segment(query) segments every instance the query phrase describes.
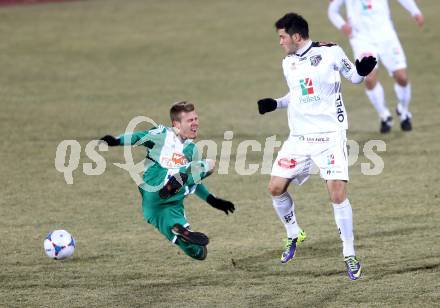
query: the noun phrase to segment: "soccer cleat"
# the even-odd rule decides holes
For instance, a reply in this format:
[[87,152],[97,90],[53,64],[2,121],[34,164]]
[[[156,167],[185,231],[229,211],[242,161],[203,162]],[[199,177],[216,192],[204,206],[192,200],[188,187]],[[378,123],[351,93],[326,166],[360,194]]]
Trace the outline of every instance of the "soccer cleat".
[[297,245],[304,241],[306,237],[306,233],[302,230],[299,231],[298,237],[293,239],[289,238],[285,239],[284,242],[284,250],[281,256],[281,261],[282,263],[286,263],[292,259],[294,258],[296,250]]
[[174,234],[186,242],[202,246],[206,246],[209,242],[209,238],[204,234],[200,232],[194,232],[186,228],[179,224],[175,224],[172,228],[171,230],[173,234]]
[[411,120],[408,116],[407,118],[400,122],[402,131],[411,131],[412,129],[412,125]]
[[194,260],[195,259],[202,261],[206,259],[208,253],[207,248],[206,246],[201,246],[202,250],[200,255],[194,256]]
[[165,199],[166,199],[174,195],[184,186],[188,179],[188,175],[184,173],[179,173],[177,174],[172,176],[166,184],[159,190],[159,194],[160,198]]
[[393,117],[389,116],[385,119],[387,120],[381,120],[380,131],[380,133],[385,134],[390,132],[391,130]]
[[344,258],[344,261],[347,269],[347,273],[350,279],[353,280],[359,280],[357,279],[361,278],[361,265],[360,263],[355,256],[349,256]]

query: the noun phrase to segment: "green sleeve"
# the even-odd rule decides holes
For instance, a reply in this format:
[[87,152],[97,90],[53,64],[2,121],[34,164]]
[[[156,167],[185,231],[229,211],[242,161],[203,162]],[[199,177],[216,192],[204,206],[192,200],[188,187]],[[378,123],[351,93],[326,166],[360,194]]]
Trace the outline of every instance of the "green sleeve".
[[200,183],[201,184],[198,184],[196,188],[195,193],[199,198],[205,201],[206,201],[208,197],[210,194],[209,190],[207,188],[204,184]]
[[118,137],[121,145],[143,145],[151,149],[155,145],[159,145],[160,148],[162,148],[166,138],[167,134],[167,129],[164,125],[160,125],[157,127],[153,127],[152,129],[141,131],[137,131],[127,134],[123,134]]
[[135,131],[135,132],[118,136],[119,142],[120,140],[120,145],[133,145],[141,141],[139,144],[142,144],[148,141],[148,131]]

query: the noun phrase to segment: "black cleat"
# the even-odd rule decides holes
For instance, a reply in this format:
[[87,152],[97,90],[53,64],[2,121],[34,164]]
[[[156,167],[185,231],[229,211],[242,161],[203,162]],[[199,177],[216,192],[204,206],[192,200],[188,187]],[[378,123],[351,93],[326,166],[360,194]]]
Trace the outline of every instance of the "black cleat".
[[206,259],[208,253],[207,248],[206,246],[202,246],[202,254],[197,256],[192,257],[198,260],[202,261]]
[[179,173],[177,174],[172,176],[169,180],[164,186],[164,187],[159,190],[159,194],[160,198],[165,199],[166,199],[174,195],[184,186],[188,179],[188,175],[184,173]]
[[381,120],[380,133],[385,134],[389,133],[391,131],[392,123],[393,118],[390,116],[384,121],[385,120]]
[[200,232],[194,232],[186,228],[179,224],[175,224],[172,228],[171,230],[173,234],[174,234],[186,242],[202,246],[206,246],[209,242],[209,238],[204,234]]
[[406,131],[407,132],[412,130],[412,125],[411,120],[408,116],[407,118],[400,122],[402,131]]

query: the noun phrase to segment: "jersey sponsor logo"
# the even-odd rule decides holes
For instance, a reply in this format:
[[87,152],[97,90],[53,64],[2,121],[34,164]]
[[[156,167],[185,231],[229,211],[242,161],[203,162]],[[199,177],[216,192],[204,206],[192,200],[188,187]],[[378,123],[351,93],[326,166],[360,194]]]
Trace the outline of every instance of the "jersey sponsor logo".
[[187,158],[183,155],[179,153],[173,153],[171,158],[169,157],[162,157],[161,160],[161,165],[170,168],[172,168],[185,165],[189,162]]
[[278,165],[282,168],[287,169],[291,169],[295,168],[297,163],[295,159],[284,158],[280,158],[282,159],[278,160]]
[[330,141],[330,137],[306,137],[305,140],[308,143],[326,143]]
[[335,163],[335,158],[334,154],[329,154],[331,155],[327,155],[327,161],[328,165],[334,165]]
[[361,2],[363,10],[368,11],[368,10],[372,10],[373,6],[372,8],[372,1],[374,0],[361,0]]
[[183,165],[188,163],[188,162],[187,158],[183,155],[179,153],[173,153],[172,158],[171,157],[172,162],[178,165]]
[[309,143],[326,143],[330,141],[330,137],[326,136],[327,137],[307,137],[303,135],[299,135],[301,136],[298,136],[299,141],[301,141]]
[[312,66],[318,66],[322,59],[322,57],[319,53],[319,55],[315,55],[310,57],[310,62]]
[[300,79],[300,84],[303,96],[309,95],[313,95],[314,93],[313,82],[311,78],[306,78],[301,80]]
[[300,102],[303,103],[307,103],[316,102],[320,101],[320,97],[315,95],[314,96],[314,91],[313,82],[311,78],[304,78],[306,79],[301,79],[300,82],[302,97],[299,97]]
[[343,108],[342,108],[343,106],[341,94],[339,94],[337,99],[336,100],[336,112],[338,121],[342,123],[344,121],[345,117],[345,113]]

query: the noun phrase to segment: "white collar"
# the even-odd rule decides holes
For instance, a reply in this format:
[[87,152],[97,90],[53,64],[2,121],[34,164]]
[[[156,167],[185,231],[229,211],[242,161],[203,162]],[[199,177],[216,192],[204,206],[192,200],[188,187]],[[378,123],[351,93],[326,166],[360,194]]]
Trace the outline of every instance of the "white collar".
[[311,46],[312,44],[312,40],[309,39],[304,46],[296,51],[295,50],[295,55],[298,56],[303,56],[308,50]]

